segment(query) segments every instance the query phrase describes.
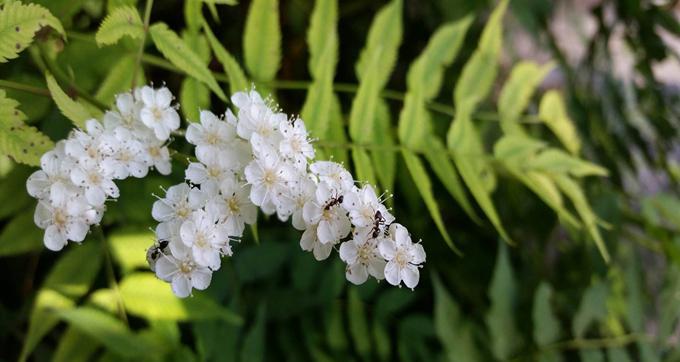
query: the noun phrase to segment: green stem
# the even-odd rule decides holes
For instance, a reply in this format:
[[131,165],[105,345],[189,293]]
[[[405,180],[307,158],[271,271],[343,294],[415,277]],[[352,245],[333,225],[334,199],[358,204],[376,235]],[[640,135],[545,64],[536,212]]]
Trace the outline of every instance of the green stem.
[[15,90],[31,93],[37,95],[50,97],[50,93],[47,89],[24,84],[12,81],[6,80],[0,80],[0,87]]
[[107,276],[110,288],[114,291],[116,298],[118,313],[121,320],[128,326],[128,322],[127,315],[120,290],[118,284],[116,280],[112,259],[110,251],[110,247],[101,227],[102,226],[96,226],[94,230],[101,242],[105,258],[107,272]]
[[143,53],[149,28],[150,19],[151,11],[153,4],[153,0],[147,0],[146,3],[144,16],[143,33],[139,49],[136,57],[135,64],[134,73],[132,79],[132,88],[135,88],[136,85],[137,75],[140,69],[142,58]]
[[595,349],[617,347],[621,347],[633,343],[641,341],[648,342],[652,339],[648,335],[634,334],[628,334],[621,336],[600,338],[598,339],[577,339],[560,342],[555,343],[546,347],[546,349],[566,350],[575,349]]

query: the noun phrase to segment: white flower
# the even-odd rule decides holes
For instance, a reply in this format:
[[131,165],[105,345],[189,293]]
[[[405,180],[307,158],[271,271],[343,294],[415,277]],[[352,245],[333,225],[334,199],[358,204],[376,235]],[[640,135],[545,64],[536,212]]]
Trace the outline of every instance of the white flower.
[[59,251],[66,245],[68,240],[79,242],[83,241],[89,229],[88,217],[92,217],[93,211],[81,197],[71,192],[71,189],[64,187],[56,187],[53,196],[50,201],[39,201],[34,216],[34,221],[36,225],[45,230],[44,239],[44,243],[47,248],[54,251]]
[[182,223],[180,230],[180,236],[182,241],[186,246],[191,247],[193,257],[197,264],[208,267],[212,270],[218,270],[221,264],[220,257],[220,252],[223,251],[226,255],[231,255],[231,249],[229,245],[229,237],[223,224],[218,223],[220,216],[209,213],[202,209],[193,212],[187,220]]
[[418,284],[419,278],[419,265],[425,262],[426,256],[423,248],[420,243],[412,243],[411,238],[406,228],[399,224],[394,223],[389,226],[390,238],[384,238],[379,242],[378,247],[381,255],[387,262],[384,272],[386,280],[393,285],[400,285],[401,281],[409,288],[413,289]]
[[66,157],[64,149],[65,143],[61,141],[56,144],[54,149],[45,153],[40,159],[41,169],[34,172],[27,180],[27,190],[30,195],[35,198],[41,199],[49,196],[54,185],[71,184],[70,177],[67,169],[62,166],[63,161]]
[[89,204],[96,207],[104,204],[107,196],[114,198],[119,198],[119,189],[111,178],[113,170],[107,167],[107,163],[92,164],[94,163],[81,163],[79,167],[74,167],[71,171],[70,177],[72,182],[85,190],[85,197]]
[[261,207],[265,213],[273,213],[275,210],[275,200],[285,187],[288,181],[294,178],[295,172],[291,167],[280,160],[277,154],[273,153],[266,153],[259,158],[254,160],[246,166],[244,171],[247,182],[252,186],[250,196],[251,201],[256,205]]
[[252,225],[256,222],[257,214],[257,208],[249,199],[250,185],[240,185],[235,178],[231,177],[223,180],[219,187],[221,197],[211,199],[206,206],[206,211],[219,215],[222,222],[224,222],[228,235],[238,237],[242,236],[246,224]]
[[367,279],[369,274],[379,280],[384,278],[385,261],[379,253],[377,247],[378,243],[376,239],[372,237],[372,231],[370,227],[365,228],[359,228],[355,231],[352,239],[341,244],[339,250],[340,258],[347,264],[346,273],[346,279],[356,285],[363,284]]
[[152,211],[152,215],[154,219],[160,222],[164,222],[177,221],[181,222],[187,219],[191,214],[193,210],[203,207],[207,199],[206,193],[196,188],[192,188],[188,185],[184,183],[172,186],[167,190],[165,198],[160,198],[153,204]]
[[377,197],[372,186],[367,184],[360,189],[353,190],[344,194],[343,203],[343,207],[349,211],[350,218],[353,224],[358,227],[365,227],[374,225],[376,220],[380,221],[380,225],[389,225],[394,221],[394,217],[388,212],[386,208]]
[[138,140],[134,136],[130,131],[122,127],[118,127],[110,134],[104,135],[102,144],[107,146],[109,150],[109,155],[102,160],[104,167],[112,170],[112,177],[115,179],[124,179],[130,176],[141,178],[147,175],[150,162],[148,155],[145,151],[144,145]]
[[170,132],[176,130],[180,125],[180,118],[175,109],[171,105],[173,95],[167,88],[163,87],[156,90],[148,86],[144,86],[140,91],[140,94],[143,105],[140,111],[140,119],[145,125],[153,130],[156,137],[160,140],[166,140],[170,137]]
[[265,103],[253,103],[249,108],[240,108],[238,115],[237,132],[240,137],[249,140],[253,134],[257,134],[272,144],[277,144],[281,136],[277,131],[280,123],[287,120],[286,114],[274,112]]
[[308,135],[303,121],[298,118],[293,118],[295,119],[282,121],[279,126],[279,129],[283,136],[283,138],[279,145],[279,150],[283,156],[289,158],[298,169],[305,170],[307,163],[307,159],[313,159],[315,155],[314,150],[308,139]]
[[211,280],[212,272],[208,267],[198,265],[192,257],[190,249],[181,245],[177,245],[172,252],[172,255],[162,255],[155,264],[155,271],[157,276],[161,279],[171,283],[173,293],[177,296],[183,298],[188,297],[191,293],[192,289],[203,290],[209,286]]
[[74,130],[64,144],[64,151],[67,156],[73,159],[75,163],[84,164],[98,164],[101,160],[103,156],[103,151],[100,145],[100,138],[79,130]]
[[172,171],[169,151],[162,141],[155,138],[151,139],[147,138],[143,140],[143,144],[145,145],[143,157],[147,160],[149,167],[154,167],[161,175],[169,175]]
[[315,259],[319,261],[324,260],[328,258],[333,248],[333,243],[321,243],[317,236],[317,229],[316,225],[312,225],[306,229],[301,236],[300,245],[303,251],[312,251]]
[[303,208],[303,218],[308,225],[318,225],[317,232],[319,241],[324,244],[329,243],[334,244],[351,232],[351,224],[344,209],[340,205],[341,202],[339,194],[322,182],[318,185],[315,195],[315,200],[307,202]]
[[324,182],[334,189],[341,191],[351,190],[354,185],[354,180],[350,173],[340,164],[330,161],[318,161],[311,164],[309,168],[312,173],[318,177],[320,181]]
[[222,121],[214,114],[208,111],[200,111],[200,123],[192,123],[187,127],[186,136],[186,140],[196,146],[197,155],[201,149],[206,149],[210,152],[218,152],[227,148],[231,142],[236,138],[236,132],[234,126],[226,122]]
[[314,201],[316,196],[316,182],[306,174],[300,176],[294,181],[289,183],[288,192],[282,194],[277,201],[277,212],[281,215],[292,215],[292,225],[299,230],[305,230],[307,226],[303,216],[303,210],[304,206],[307,202]]
[[205,148],[196,153],[200,162],[194,162],[190,163],[185,172],[185,178],[194,184],[198,184],[205,188],[216,190],[223,179],[233,176],[234,171],[237,167],[237,161],[234,155],[226,150],[214,151]]

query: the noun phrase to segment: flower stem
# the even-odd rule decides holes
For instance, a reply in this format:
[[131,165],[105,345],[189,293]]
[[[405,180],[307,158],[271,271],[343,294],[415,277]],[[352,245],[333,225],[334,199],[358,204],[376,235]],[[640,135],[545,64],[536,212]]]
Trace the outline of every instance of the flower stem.
[[12,81],[6,80],[0,80],[0,87],[31,93],[37,95],[50,97],[50,93],[47,89],[24,84]]
[[108,283],[109,281],[109,287],[114,291],[116,298],[118,313],[121,320],[129,327],[128,322],[127,315],[121,293],[117,282],[115,276],[111,254],[110,247],[102,229],[101,226],[95,226],[94,231],[101,242],[106,264]]

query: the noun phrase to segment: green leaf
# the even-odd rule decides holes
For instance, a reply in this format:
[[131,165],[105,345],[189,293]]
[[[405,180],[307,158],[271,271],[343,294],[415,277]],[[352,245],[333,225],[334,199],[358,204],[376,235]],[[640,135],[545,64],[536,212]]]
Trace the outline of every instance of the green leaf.
[[448,361],[454,362],[468,362],[481,361],[480,351],[475,342],[472,326],[470,322],[464,320],[459,307],[446,290],[438,277],[434,274],[433,278],[434,294],[434,325],[437,336],[444,348]]
[[488,293],[491,301],[491,307],[486,317],[486,321],[491,337],[491,349],[495,357],[500,360],[507,360],[520,348],[523,342],[520,334],[516,327],[516,322],[514,317],[516,313],[517,286],[508,253],[507,246],[503,243],[499,243],[498,254],[491,283],[490,284]]
[[7,1],[0,10],[0,63],[4,63],[12,59],[17,58],[19,53],[28,47],[31,43],[36,32],[45,26],[49,26],[63,36],[66,35],[60,21],[55,17],[45,8],[39,5],[33,4],[23,4],[17,1]]
[[371,337],[369,331],[368,322],[366,317],[365,308],[356,288],[349,288],[348,299],[348,310],[349,330],[357,353],[365,360],[367,360],[371,352]]
[[182,81],[179,99],[182,112],[188,122],[200,122],[200,110],[210,109],[210,93],[208,88],[194,78],[186,78]]
[[[173,294],[169,284],[158,279],[152,273],[133,273],[123,279],[120,285],[120,290],[126,309],[130,314],[150,319],[184,321],[217,318],[233,324],[239,324],[243,321],[237,314],[219,305],[204,295],[197,294],[190,298],[180,299]],[[160,304],[164,308],[157,308]]]
[[161,53],[173,64],[192,77],[207,85],[220,99],[226,101],[226,96],[211,73],[198,54],[191,49],[181,38],[164,23],[156,23],[150,27],[150,32],[153,42]]
[[606,284],[598,280],[596,280],[587,288],[583,295],[579,306],[574,318],[572,327],[574,336],[577,338],[583,338],[588,328],[593,322],[600,321],[604,321],[608,312],[606,302],[608,294],[608,288]]
[[248,332],[246,333],[241,351],[241,361],[246,362],[259,362],[264,360],[264,353],[266,349],[266,305],[261,303],[257,310],[257,313],[255,321]]
[[424,155],[435,173],[439,179],[444,185],[447,190],[454,198],[473,221],[477,223],[481,223],[480,219],[476,212],[472,206],[463,187],[462,182],[454,167],[448,152],[442,142],[438,139],[433,139],[428,147],[424,149]]
[[551,130],[558,138],[571,154],[578,154],[581,146],[580,141],[573,123],[567,114],[563,99],[558,91],[552,90],[546,93],[542,98],[539,108],[539,117]]
[[247,15],[243,42],[244,48],[245,65],[253,79],[256,81],[264,82],[273,80],[280,66],[281,54],[281,34],[279,20],[279,4],[278,0],[253,0],[251,4]]
[[402,153],[404,160],[414,182],[417,187],[434,222],[448,246],[455,252],[461,256],[460,250],[455,245],[451,239],[447,231],[434,195],[432,191],[432,187],[431,182],[421,161],[417,156],[409,151],[404,150]]
[[12,99],[6,97],[6,92],[0,88],[0,155],[7,155],[17,162],[37,167],[40,163],[40,156],[55,146],[49,138],[34,127],[30,126],[25,123],[26,118],[25,114],[18,109],[19,103]]
[[331,115],[330,120],[329,129],[330,135],[328,136],[328,140],[341,147],[334,147],[327,151],[326,153],[330,155],[336,162],[343,163],[347,165],[349,162],[348,149],[342,146],[348,143],[348,139],[344,125],[344,116],[342,112],[340,102],[337,96],[334,96],[332,102],[330,112]]
[[581,177],[593,175],[598,176],[608,176],[608,170],[595,164],[589,162],[575,157],[567,153],[557,149],[551,148],[540,153],[526,163],[526,167],[550,173],[554,173],[569,174],[576,177]]
[[48,274],[41,288],[38,292],[29,318],[29,327],[22,350],[20,360],[25,360],[41,340],[58,322],[58,318],[53,312],[73,307],[74,301],[82,296],[88,291],[98,272],[101,265],[102,255],[100,245],[92,240],[88,241],[82,245],[74,244],[60,258]]
[[498,104],[498,108],[500,116],[500,124],[503,132],[507,134],[514,133],[524,133],[518,122],[522,112],[526,109],[535,90],[540,84],[545,77],[555,66],[551,63],[541,66],[531,62],[521,62],[513,67],[509,78],[504,85],[499,96]]
[[334,95],[333,90],[333,80],[338,57],[337,52],[338,45],[337,26],[337,0],[317,0],[313,11],[307,36],[310,54],[308,68],[314,80],[308,91],[301,113],[311,135],[322,140],[329,140],[330,124],[333,118],[332,108]]
[[115,44],[124,36],[128,36],[134,39],[141,39],[144,35],[144,26],[141,18],[136,8],[132,6],[119,6],[103,20],[95,36],[96,41],[99,46]]
[[394,151],[395,143],[394,136],[392,132],[389,109],[388,105],[384,100],[380,100],[376,109],[376,120],[375,127],[374,144],[377,148],[372,151],[371,154],[377,178],[383,190],[389,191],[394,189],[394,182],[396,175],[396,168],[397,156]]
[[207,4],[213,4],[232,5],[230,6],[238,5],[238,1],[236,0],[199,0]]
[[536,344],[540,347],[544,347],[557,341],[560,337],[560,332],[561,328],[558,320],[554,314],[553,308],[551,302],[553,291],[550,285],[545,282],[541,282],[536,290],[534,295],[532,315],[533,323],[533,337]]
[[395,64],[402,35],[402,5],[401,0],[394,0],[382,8],[374,19],[369,31],[367,43],[362,51],[356,67],[356,72],[360,81],[359,88],[352,104],[349,121],[349,132],[353,141],[361,143],[370,143],[375,139],[376,123],[376,110],[381,91],[389,79],[392,68]]
[[406,146],[418,150],[428,149],[428,142],[432,137],[432,129],[430,115],[426,108],[425,102],[435,97],[440,90],[444,72],[444,68],[452,63],[456,56],[473,18],[470,15],[455,22],[449,23],[439,28],[431,37],[426,47],[410,67],[407,76],[408,91],[405,97],[404,105],[400,114],[398,132],[400,142]]
[[240,281],[244,283],[265,279],[279,271],[289,256],[289,252],[290,248],[283,244],[270,242],[268,243],[263,243],[255,247],[248,248],[240,251],[238,257],[234,259],[234,267]]
[[109,237],[109,246],[113,257],[124,273],[128,273],[137,268],[147,268],[146,251],[153,243],[155,238],[154,233],[150,231],[143,231],[141,232],[124,232],[112,233]]
[[324,320],[326,340],[332,351],[342,351],[346,350],[348,346],[348,342],[346,334],[346,329],[343,320],[343,303],[340,300],[332,301],[324,311]]
[[583,191],[579,185],[567,176],[554,176],[553,179],[557,185],[567,197],[569,197],[585,226],[586,230],[594,241],[605,262],[609,263],[610,257],[597,225],[598,221],[597,217],[591,208]]
[[137,72],[137,76],[136,80],[137,84],[146,84],[143,69],[136,67],[136,62],[135,55],[132,54],[121,57],[107,72],[106,76],[101,83],[95,95],[96,99],[107,105],[113,104],[116,95],[120,93],[129,91],[132,84],[135,72]]
[[60,87],[56,80],[50,73],[46,73],[45,75],[48,88],[52,96],[52,98],[63,115],[69,119],[78,127],[84,129],[86,121],[92,118],[92,116],[85,106],[79,102],[70,98]]
[[43,246],[43,232],[35,226],[33,216],[33,210],[31,209],[20,214],[14,217],[9,223],[5,225],[0,235],[0,256],[8,256],[41,250]]
[[100,345],[95,339],[73,327],[69,327],[61,336],[58,346],[54,353],[52,361],[55,362],[84,362],[91,361],[95,353]]
[[119,320],[107,313],[91,307],[80,307],[73,309],[63,310],[58,313],[61,318],[77,329],[93,338],[113,352],[119,355],[126,357],[140,356],[145,353],[152,353],[144,341],[136,336]]
[[210,45],[216,57],[223,67],[229,79],[230,88],[232,93],[243,91],[249,88],[250,84],[239,64],[217,39],[207,23],[203,19],[203,29]]
[[373,186],[377,185],[376,177],[373,168],[371,164],[370,156],[366,150],[358,147],[354,147],[351,152],[358,180],[361,180],[368,183]]

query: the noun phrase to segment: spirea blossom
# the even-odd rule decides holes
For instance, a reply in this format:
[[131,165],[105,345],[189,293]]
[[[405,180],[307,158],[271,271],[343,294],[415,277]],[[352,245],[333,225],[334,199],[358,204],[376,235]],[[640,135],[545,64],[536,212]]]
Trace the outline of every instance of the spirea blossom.
[[[393,223],[395,219],[371,185],[357,182],[343,165],[332,161],[317,161],[312,143],[302,119],[281,113],[270,99],[264,99],[254,90],[234,94],[231,99],[236,108],[235,114],[230,111],[219,117],[208,111],[200,112],[200,122],[188,126],[186,140],[194,145],[198,162],[189,163],[185,176],[187,182],[168,188],[165,198],[160,198],[153,207],[153,217],[160,222],[156,230],[157,243],[149,250],[149,263],[160,279],[170,282],[176,295],[182,297],[190,296],[192,289],[205,289],[209,284],[212,272],[220,268],[220,257],[232,255],[231,243],[241,238],[246,226],[256,222],[258,208],[268,215],[275,215],[282,221],[291,220],[292,225],[302,232],[300,245],[303,250],[310,251],[316,260],[325,260],[335,249],[346,264],[346,279],[355,284],[362,284],[370,277],[396,285],[403,283],[413,289],[419,281],[419,269],[425,261],[425,253],[420,243],[413,243],[406,227]],[[40,181],[60,177],[40,174]]]
[[107,111],[101,120],[91,119],[86,122],[85,129],[74,129],[66,140],[59,141],[53,150],[47,152],[41,158],[41,169],[35,172],[28,178],[26,186],[29,194],[38,200],[34,218],[37,226],[45,230],[44,243],[49,250],[59,251],[70,241],[82,243],[91,225],[99,224],[105,209],[105,201],[119,198],[119,190],[114,181],[124,179],[130,176],[140,178],[146,176],[150,167],[167,176],[171,170],[169,152],[166,145],[171,132],[179,127],[179,115],[171,104],[173,97],[167,88],[154,89],[148,85],[130,92],[117,95],[114,109]]

